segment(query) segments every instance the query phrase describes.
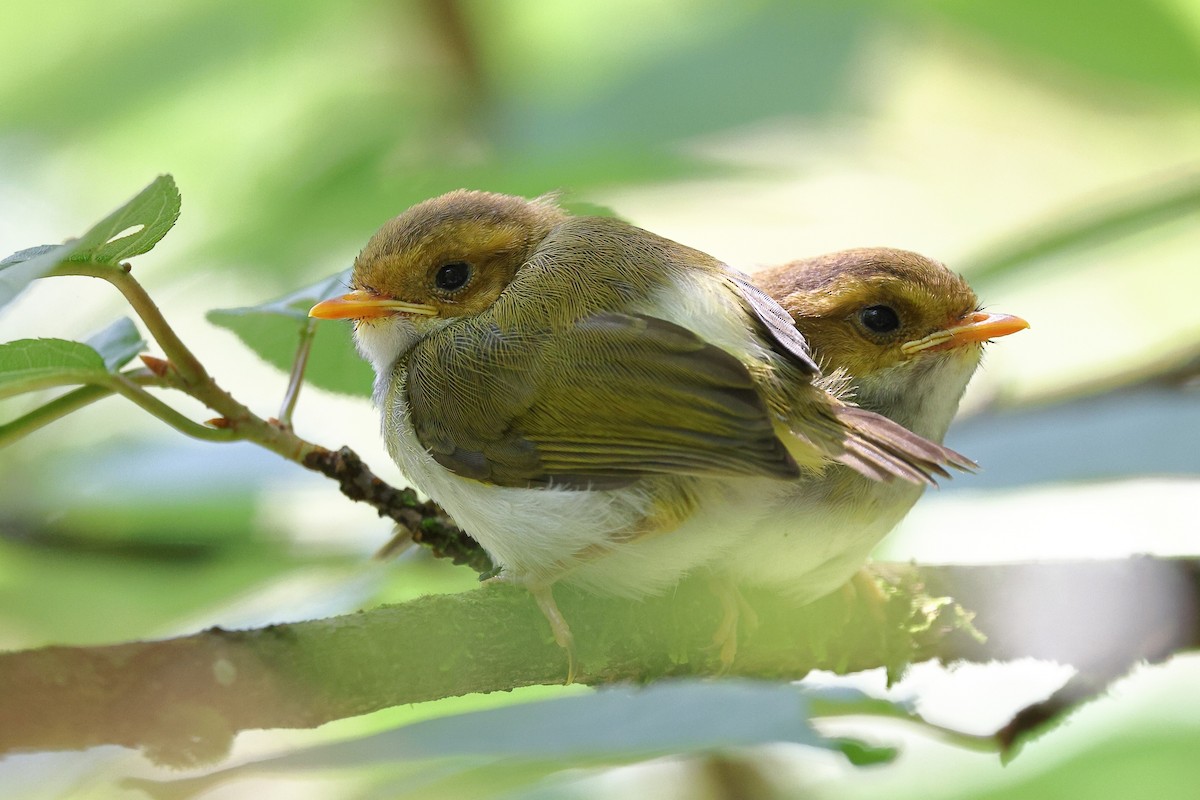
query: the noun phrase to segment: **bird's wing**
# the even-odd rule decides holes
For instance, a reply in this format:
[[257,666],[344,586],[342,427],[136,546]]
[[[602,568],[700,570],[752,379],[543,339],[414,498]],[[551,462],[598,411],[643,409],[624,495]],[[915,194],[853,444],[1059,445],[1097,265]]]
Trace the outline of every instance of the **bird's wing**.
[[417,438],[440,464],[459,475],[503,486],[615,487],[647,475],[676,474],[797,476],[800,470],[774,432],[769,414],[744,364],[676,324],[648,316],[602,312],[562,329],[520,334],[505,332],[485,315],[448,328],[415,347],[408,364],[407,397]]
[[768,294],[753,284],[744,276],[731,271],[730,281],[740,294],[745,306],[761,324],[774,349],[785,357],[805,374],[815,376],[820,374],[820,369],[811,355],[806,341],[787,312]]
[[[886,417],[836,400],[830,403],[810,403],[801,399],[785,403],[794,413],[788,420],[794,432],[802,435],[827,457],[837,460],[873,480],[887,481],[897,477],[918,484],[936,485],[936,477],[950,477],[943,464],[967,471],[975,468],[975,463],[958,453],[915,434]],[[820,370],[810,354],[807,343],[786,311],[772,298],[741,275],[734,273],[730,280],[740,292],[746,306],[761,323],[775,350],[809,379],[820,375]],[[809,390],[808,383],[791,378],[779,386],[786,393]]]

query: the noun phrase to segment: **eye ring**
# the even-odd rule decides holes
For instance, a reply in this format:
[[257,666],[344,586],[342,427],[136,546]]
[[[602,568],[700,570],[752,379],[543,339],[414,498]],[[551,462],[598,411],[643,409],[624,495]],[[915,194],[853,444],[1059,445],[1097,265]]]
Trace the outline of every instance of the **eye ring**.
[[900,320],[898,314],[892,307],[885,305],[874,305],[862,309],[858,315],[860,323],[870,332],[879,334],[892,332],[900,328]]
[[444,292],[454,292],[463,288],[469,281],[473,273],[471,265],[465,261],[458,260],[445,263],[438,268],[434,276],[434,284],[436,288]]

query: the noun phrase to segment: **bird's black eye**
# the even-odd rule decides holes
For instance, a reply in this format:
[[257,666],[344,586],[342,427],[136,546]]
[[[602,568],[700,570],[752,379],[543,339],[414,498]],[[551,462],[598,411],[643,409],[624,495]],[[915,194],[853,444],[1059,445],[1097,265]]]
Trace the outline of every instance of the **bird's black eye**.
[[862,309],[859,314],[859,318],[862,324],[869,330],[876,333],[885,333],[894,331],[900,327],[900,321],[898,315],[890,306],[882,305],[875,305]]
[[434,281],[437,288],[446,291],[453,291],[461,288],[469,281],[471,274],[471,267],[466,261],[455,261],[444,264],[437,270]]

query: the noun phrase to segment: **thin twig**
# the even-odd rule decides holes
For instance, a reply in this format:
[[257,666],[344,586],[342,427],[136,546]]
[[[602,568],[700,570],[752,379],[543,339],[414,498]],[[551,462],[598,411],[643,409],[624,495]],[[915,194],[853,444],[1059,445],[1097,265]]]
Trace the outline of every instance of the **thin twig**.
[[0,449],[57,420],[113,393],[108,388],[99,386],[84,386],[61,396],[7,423],[0,424]]
[[[83,386],[60,396],[8,423],[0,424],[0,448],[5,447],[43,427],[114,393],[108,386],[92,384]],[[154,385],[159,383],[157,376],[145,369],[135,369],[122,373],[125,379],[139,385]]]
[[237,440],[241,438],[238,431],[231,428],[218,428],[205,426],[190,419],[172,407],[152,395],[144,389],[120,375],[111,375],[102,385],[109,388],[182,433],[204,441],[224,442]]
[[119,266],[88,262],[64,262],[51,275],[70,275],[101,278],[114,285],[122,294],[144,323],[151,334],[171,360],[174,368],[187,384],[209,380],[208,374],[202,364],[179,338],[143,287],[131,275],[127,264]]

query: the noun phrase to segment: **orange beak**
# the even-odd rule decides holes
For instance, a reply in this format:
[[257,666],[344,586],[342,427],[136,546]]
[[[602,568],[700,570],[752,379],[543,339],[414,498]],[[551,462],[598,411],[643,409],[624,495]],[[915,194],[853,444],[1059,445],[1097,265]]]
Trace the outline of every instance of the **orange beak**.
[[354,291],[339,297],[319,302],[310,309],[308,316],[321,319],[363,319],[384,317],[399,314],[405,314],[425,316],[437,316],[437,311],[434,307],[387,298],[365,291]]
[[933,333],[920,339],[907,342],[901,345],[901,351],[909,356],[918,352],[949,349],[954,347],[971,343],[980,343],[1011,334],[1030,327],[1028,322],[1021,318],[1013,315],[988,313],[979,311],[967,314],[953,326]]

